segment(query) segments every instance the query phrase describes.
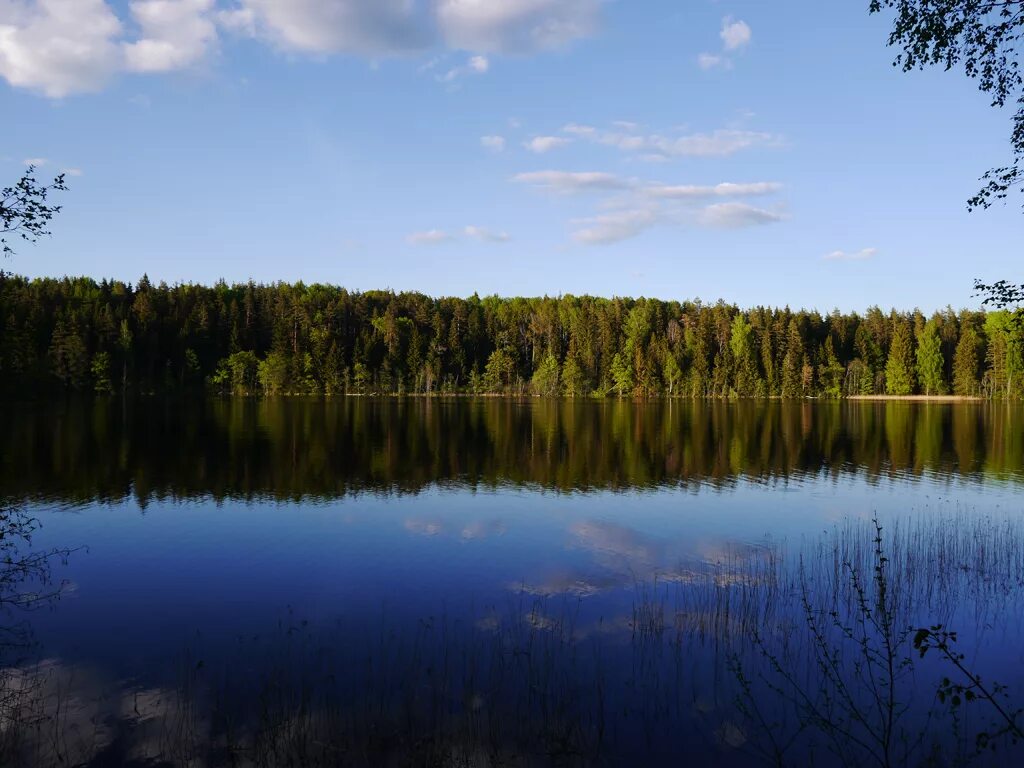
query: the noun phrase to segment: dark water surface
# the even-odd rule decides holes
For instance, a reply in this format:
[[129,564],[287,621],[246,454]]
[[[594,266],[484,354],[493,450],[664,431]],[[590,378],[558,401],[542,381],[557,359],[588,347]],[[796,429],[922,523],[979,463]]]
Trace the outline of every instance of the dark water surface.
[[[1024,691],[1024,635],[1020,626],[1024,588],[1024,407],[1004,404],[701,402],[311,399],[190,401],[150,399],[0,406],[0,479],[4,505],[42,523],[26,548],[84,547],[50,569],[63,595],[27,614],[9,606],[5,621],[29,621],[33,643],[7,659],[8,690],[33,668],[43,676],[32,705],[57,725],[27,731],[10,749],[28,764],[322,765],[676,764],[684,751],[692,764],[841,764],[854,754],[859,764],[953,764],[952,754],[973,758],[976,733],[1001,725],[985,701],[973,703],[965,720],[935,703],[936,682],[950,672],[932,651],[899,689],[908,704],[903,735],[872,749],[872,693],[858,705],[830,705],[831,731],[804,700],[829,702],[805,619],[811,602],[827,625],[838,611],[857,634],[856,573],[872,592],[874,525],[879,520],[900,628],[943,623],[958,630],[958,645],[982,677],[1006,685],[1007,711]],[[837,622],[829,626],[849,683],[862,671]],[[53,717],[53,699],[72,698],[81,712]],[[796,734],[780,747],[771,734]],[[903,637],[902,654],[919,658]]]

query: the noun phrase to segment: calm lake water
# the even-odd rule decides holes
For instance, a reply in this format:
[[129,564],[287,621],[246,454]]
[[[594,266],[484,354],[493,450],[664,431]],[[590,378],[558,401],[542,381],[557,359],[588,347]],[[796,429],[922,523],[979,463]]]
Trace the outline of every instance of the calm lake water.
[[[560,765],[689,763],[715,765],[841,763],[862,748],[861,764],[901,743],[907,756],[973,754],[977,731],[995,733],[1000,722],[987,701],[974,701],[960,720],[936,702],[936,683],[951,672],[935,650],[922,659],[904,636],[901,653],[921,660],[899,689],[907,704],[902,735],[872,749],[872,727],[858,712],[878,709],[871,693],[844,708],[829,697],[806,619],[809,593],[851,680],[863,671],[830,614],[838,610],[857,634],[856,573],[872,593],[874,518],[880,523],[899,629],[942,623],[958,632],[957,645],[983,679],[1001,683],[1011,704],[1024,695],[1024,546],[1024,407],[1004,404],[693,402],[309,399],[188,401],[154,399],[5,404],[0,410],[0,476],[5,508],[42,524],[20,551],[75,548],[48,568],[62,595],[27,612],[8,604],[5,619],[31,632],[5,659],[9,689],[33,672],[42,676],[29,705],[57,725],[28,727],[8,748],[29,764],[157,764],[327,764]],[[52,709],[62,696],[77,702],[57,718]],[[841,739],[863,729],[845,755]],[[936,725],[947,714],[963,733]],[[792,743],[773,744],[789,728]]]

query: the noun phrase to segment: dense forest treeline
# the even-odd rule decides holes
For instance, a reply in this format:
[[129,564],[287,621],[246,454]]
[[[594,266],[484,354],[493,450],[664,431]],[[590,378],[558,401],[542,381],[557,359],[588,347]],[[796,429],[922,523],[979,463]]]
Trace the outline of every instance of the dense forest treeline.
[[145,276],[137,285],[84,278],[32,279],[0,274],[0,380],[6,390],[74,389],[101,392],[141,392],[208,387],[228,394],[376,394],[490,393],[580,396],[801,397],[932,394],[1018,398],[1024,395],[1024,330],[1011,313],[947,309],[929,316],[870,308],[864,315],[760,307],[744,311],[730,304],[577,296],[550,298],[431,298],[418,293],[354,292],[327,285],[283,284],[152,285]]

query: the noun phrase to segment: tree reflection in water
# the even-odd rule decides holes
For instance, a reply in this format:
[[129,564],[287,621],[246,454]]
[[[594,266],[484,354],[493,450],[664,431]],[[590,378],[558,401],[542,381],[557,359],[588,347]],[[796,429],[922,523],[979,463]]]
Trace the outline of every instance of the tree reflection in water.
[[1018,403],[797,402],[776,400],[635,402],[582,400],[299,398],[207,400],[201,399],[70,400],[33,406],[0,408],[0,490],[11,499],[40,498],[63,501],[112,501],[134,496],[141,506],[165,498],[215,498],[295,500],[334,499],[360,493],[418,493],[430,487],[494,488],[512,485],[565,491],[624,490],[701,486],[729,487],[742,480],[777,484],[809,477],[835,479],[859,476],[871,483],[928,476],[973,482],[1019,480],[1024,463],[1024,406]]

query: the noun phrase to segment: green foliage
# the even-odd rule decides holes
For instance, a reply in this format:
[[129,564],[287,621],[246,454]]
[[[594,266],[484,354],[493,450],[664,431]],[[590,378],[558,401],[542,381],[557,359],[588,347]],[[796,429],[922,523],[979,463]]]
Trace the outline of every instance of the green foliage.
[[60,206],[51,205],[48,200],[49,193],[66,190],[64,174],[60,174],[48,185],[38,183],[35,177],[35,166],[29,165],[19,180],[14,185],[0,190],[0,254],[7,256],[14,253],[5,235],[13,235],[27,242],[36,242],[38,238],[50,234],[48,227],[54,216],[62,210]]
[[753,345],[752,333],[753,329],[751,325],[742,313],[737,313],[731,325],[731,329],[729,345],[735,368],[735,375],[734,386],[736,393],[742,396],[749,396],[755,393],[758,378],[757,365]]
[[794,318],[789,324],[786,339],[786,351],[783,361],[782,386],[781,395],[785,398],[794,398],[803,396],[802,368],[804,353],[802,336],[797,322]]
[[842,396],[843,383],[845,371],[835,352],[831,336],[826,340],[820,378],[824,397],[837,398]]
[[918,344],[916,354],[918,380],[923,394],[928,395],[944,394],[946,390],[944,375],[945,363],[941,348],[941,341],[936,323],[933,319],[925,325],[918,337]]
[[955,353],[953,364],[953,388],[954,394],[962,396],[972,396],[977,394],[979,386],[978,372],[980,364],[980,358],[979,351],[981,344],[978,334],[972,325],[968,325],[962,329]]
[[354,367],[352,381],[353,389],[355,394],[368,394],[371,386],[371,379],[369,371],[365,365],[361,362],[357,362]]
[[[9,391],[94,388],[94,358],[106,352],[104,390],[149,392],[209,385],[224,393],[337,394],[523,394],[711,397],[832,397],[885,392],[887,374],[896,392],[911,393],[919,377],[924,391],[942,392],[960,369],[961,393],[971,389],[967,349],[977,351],[976,392],[995,397],[1024,396],[1024,343],[1009,314],[969,312],[956,316],[885,315],[875,307],[863,315],[756,308],[745,311],[728,304],[566,296],[555,299],[453,298],[433,299],[418,293],[353,292],[325,285],[154,285],[144,277],[137,285],[85,279],[36,280],[0,275],[0,388]],[[972,329],[976,343],[966,343],[955,360],[961,329]],[[914,355],[914,325],[922,336],[920,358]]]
[[1011,313],[1006,310],[987,314],[984,329],[988,341],[987,368],[984,383],[984,388],[989,396],[1001,398],[1013,398],[1020,397],[1024,388],[1024,330]]
[[569,397],[580,397],[587,394],[587,386],[584,372],[576,359],[575,355],[570,354],[566,359],[562,369],[561,378],[563,390],[564,394]]
[[497,393],[507,392],[512,383],[515,372],[515,362],[513,358],[505,348],[498,348],[490,356],[485,367],[483,377],[483,384],[488,392]]
[[1024,30],[1024,18],[1019,0],[997,0],[993,2],[979,2],[975,0],[871,0],[870,11],[875,14],[889,8],[895,11],[895,18],[888,44],[902,49],[894,63],[905,71],[935,66],[949,70],[962,66],[965,74],[977,82],[979,89],[990,97],[992,105],[1001,107],[1009,103],[1016,103],[1011,140],[1014,162],[1010,165],[991,169],[984,176],[985,186],[967,202],[969,207],[988,207],[996,200],[1004,199],[1010,190],[1024,182],[1024,81],[1021,74],[1019,58],[1019,42]]
[[55,324],[49,351],[53,374],[58,378],[65,387],[79,388],[84,384],[89,366],[87,349],[77,324],[73,318],[69,320],[60,317]]
[[284,354],[277,352],[272,352],[263,360],[258,363],[257,375],[261,389],[266,395],[279,395],[286,391],[288,380],[288,361]]
[[548,354],[537,369],[532,378],[532,387],[535,394],[549,397],[558,395],[560,390],[559,383],[560,371],[559,362],[553,354]]
[[683,378],[683,371],[674,354],[670,350],[665,350],[662,366],[662,374],[667,394],[670,396],[675,395],[680,384]]
[[908,395],[913,394],[915,386],[915,364],[909,323],[903,318],[893,317],[893,336],[885,371],[887,393],[891,395]]
[[212,382],[219,387],[222,392],[240,395],[247,395],[254,394],[257,390],[258,360],[254,353],[250,351],[235,352],[228,357],[220,361],[212,378]]
[[99,352],[93,358],[90,366],[93,382],[93,389],[98,394],[109,394],[113,392],[113,386],[111,380],[111,361],[109,352]]
[[987,750],[996,751],[1000,742],[1006,742],[1013,746],[1024,740],[1024,708],[1009,708],[1005,700],[1006,686],[997,682],[984,681],[977,673],[967,666],[967,656],[956,649],[957,633],[946,629],[941,623],[918,629],[913,637],[913,646],[921,658],[933,650],[953,669],[956,679],[946,676],[941,679],[937,688],[936,696],[940,703],[949,705],[956,720],[961,709],[973,704],[982,704],[988,707],[992,722],[989,727],[975,734],[975,749],[978,754]]
[[612,359],[611,368],[611,373],[615,392],[621,397],[632,392],[634,386],[633,369],[628,360],[622,353],[616,353]]

